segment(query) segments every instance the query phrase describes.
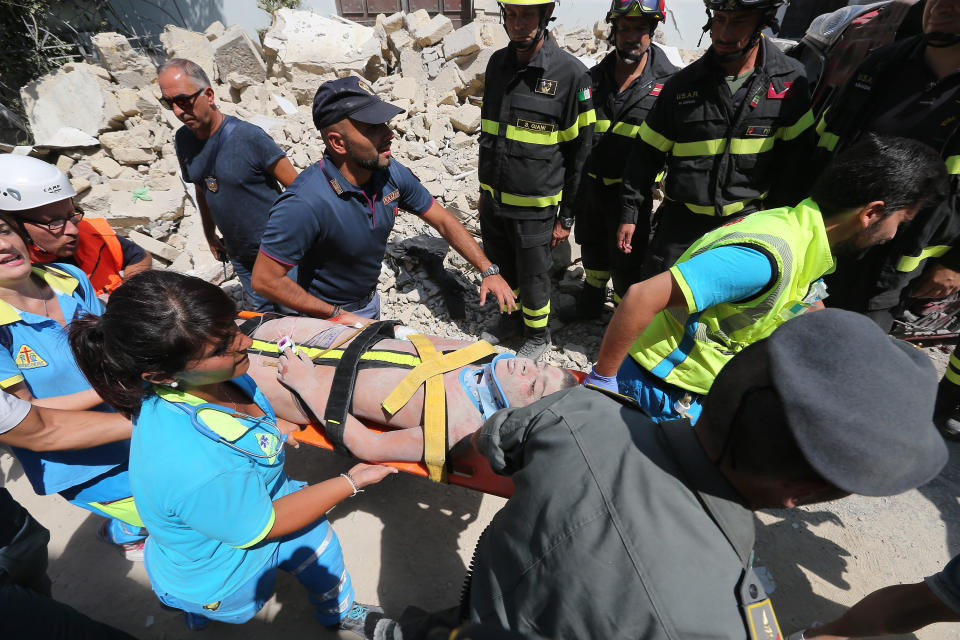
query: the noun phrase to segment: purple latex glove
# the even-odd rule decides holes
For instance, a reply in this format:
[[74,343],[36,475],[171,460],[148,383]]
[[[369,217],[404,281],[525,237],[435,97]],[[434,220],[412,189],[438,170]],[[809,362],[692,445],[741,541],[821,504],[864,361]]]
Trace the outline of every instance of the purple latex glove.
[[583,385],[592,385],[614,393],[619,393],[618,381],[616,375],[612,376],[606,376],[598,374],[594,365],[589,374],[583,381]]

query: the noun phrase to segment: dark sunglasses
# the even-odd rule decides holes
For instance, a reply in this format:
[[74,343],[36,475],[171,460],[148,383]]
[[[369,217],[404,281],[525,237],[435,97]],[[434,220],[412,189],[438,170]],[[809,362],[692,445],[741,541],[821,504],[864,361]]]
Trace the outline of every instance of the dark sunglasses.
[[77,226],[84,216],[84,212],[76,208],[74,213],[67,217],[55,219],[46,223],[28,219],[23,219],[23,223],[44,227],[53,234],[60,233],[65,227],[68,221]]
[[192,107],[194,100],[206,89],[204,88],[190,95],[179,95],[171,98],[161,97],[159,100],[162,106],[169,110],[172,110],[174,104],[182,110],[188,110]]

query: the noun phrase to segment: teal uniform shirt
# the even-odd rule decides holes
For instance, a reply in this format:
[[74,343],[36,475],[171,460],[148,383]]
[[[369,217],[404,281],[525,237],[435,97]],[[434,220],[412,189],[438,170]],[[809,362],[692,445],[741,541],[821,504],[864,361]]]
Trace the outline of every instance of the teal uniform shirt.
[[191,415],[179,407],[202,401],[169,387],[158,387],[144,402],[134,422],[129,464],[131,485],[140,516],[150,534],[145,547],[146,567],[153,586],[188,602],[209,603],[220,601],[263,571],[279,542],[263,540],[274,525],[275,515],[272,502],[304,486],[290,479],[283,470],[284,457],[272,407],[249,376],[244,375],[232,381],[267,414],[261,419],[229,418],[231,410],[199,412],[205,425],[219,432],[232,445],[263,457],[243,453],[196,430]]
[[[19,310],[0,300],[0,374],[0,387],[7,389],[23,381],[37,399],[69,394],[90,389],[90,385],[77,366],[67,340],[67,330],[51,318]],[[87,449],[74,451],[36,452],[18,448],[13,448],[36,493],[43,495],[63,491],[104,474],[126,462],[130,442],[122,441]],[[33,266],[33,273],[44,280],[53,290],[67,323],[84,314],[102,314],[103,307],[86,275],[76,266],[59,263]],[[96,410],[113,411],[108,405],[99,405]]]

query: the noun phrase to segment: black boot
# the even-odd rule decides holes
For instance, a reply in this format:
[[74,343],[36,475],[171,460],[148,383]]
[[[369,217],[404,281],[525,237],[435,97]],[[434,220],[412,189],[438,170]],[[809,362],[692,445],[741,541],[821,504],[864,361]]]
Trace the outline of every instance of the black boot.
[[552,346],[550,332],[547,326],[539,329],[533,329],[527,328],[525,332],[525,342],[517,352],[517,358],[527,358],[536,361]]
[[960,385],[955,384],[943,377],[939,385],[934,411],[934,423],[945,438],[952,440],[960,440]]
[[601,316],[606,300],[606,288],[598,288],[585,283],[578,294],[575,305],[559,306],[556,312],[562,321],[569,322],[592,320]]
[[496,324],[484,330],[481,334],[480,339],[486,341],[492,345],[496,345],[513,337],[521,335],[523,328],[522,312],[518,310],[510,314],[502,313],[499,318]]

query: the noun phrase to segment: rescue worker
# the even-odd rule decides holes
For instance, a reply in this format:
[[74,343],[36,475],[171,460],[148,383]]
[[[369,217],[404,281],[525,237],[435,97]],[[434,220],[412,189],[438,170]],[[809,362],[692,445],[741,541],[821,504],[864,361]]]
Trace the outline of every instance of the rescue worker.
[[[574,308],[559,308],[558,312],[562,320],[591,319],[599,316],[605,303],[607,282],[612,276],[615,304],[625,294],[628,287],[637,281],[648,238],[651,198],[645,198],[644,210],[637,218],[621,219],[619,203],[620,189],[626,162],[640,126],[669,77],[677,71],[662,49],[651,43],[656,28],[665,18],[665,0],[613,0],[605,19],[610,25],[609,43],[615,48],[590,70],[594,105],[597,115],[591,152],[577,202],[576,240],[580,244],[586,279]],[[617,233],[621,222],[636,230],[625,237],[623,248],[617,248]]]
[[780,639],[773,607],[752,567],[755,510],[814,504],[854,494],[881,496],[899,494],[933,479],[948,461],[947,449],[931,423],[929,407],[934,398],[936,375],[927,356],[908,344],[891,339],[861,315],[834,309],[799,316],[735,356],[711,390],[702,418],[693,428],[684,420],[655,424],[627,401],[585,388],[563,389],[528,406],[503,409],[486,422],[474,441],[496,472],[514,477],[515,492],[478,540],[466,602],[469,619],[547,638],[666,639],[719,638]]
[[482,333],[481,338],[495,344],[522,332],[526,338],[517,355],[536,360],[550,345],[549,321],[551,248],[566,240],[574,223],[574,201],[580,185],[581,172],[589,152],[595,118],[590,77],[581,63],[558,47],[547,29],[556,3],[550,0],[502,0],[499,5],[510,44],[492,55],[487,66],[479,149],[479,179],[481,188],[479,214],[484,249],[519,296],[522,314],[501,316],[497,325]]
[[2,154],[0,158],[0,211],[10,212],[21,221],[29,237],[31,261],[35,263],[59,262],[76,265],[88,276],[98,295],[107,295],[120,285],[124,279],[152,267],[151,255],[133,242],[117,234],[104,218],[84,218],[84,212],[74,205],[72,198],[77,195],[67,176],[56,167],[36,158],[12,154]]
[[[922,13],[922,34],[879,48],[863,62],[818,122],[819,149],[825,156],[845,148],[867,132],[905,136],[924,142],[938,151],[950,174],[950,194],[939,206],[922,211],[908,229],[890,246],[876,248],[861,256],[847,258],[827,281],[831,294],[829,305],[869,314],[883,328],[889,330],[893,323],[892,310],[907,296],[915,298],[943,298],[960,290],[960,251],[952,250],[960,236],[960,121],[956,104],[960,97],[960,0],[928,0]],[[937,409],[937,422],[948,436],[960,437],[960,422],[950,416],[960,404],[960,357],[955,351],[942,384]]]
[[631,286],[604,335],[596,365],[586,381],[635,398],[654,420],[699,416],[701,396],[706,394],[718,373],[737,352],[766,336],[791,317],[822,306],[822,276],[835,268],[834,256],[855,253],[892,239],[900,225],[912,219],[919,209],[942,198],[946,192],[947,173],[932,148],[906,138],[881,138],[871,134],[835,158],[811,190],[811,196],[796,206],[758,212],[729,223],[697,240],[668,271]]
[[[785,0],[705,0],[712,43],[705,55],[675,74],[666,84],[642,126],[624,175],[622,202],[624,219],[637,219],[649,205],[650,188],[665,165],[664,201],[657,212],[656,226],[643,267],[643,278],[650,277],[670,267],[695,239],[732,218],[763,209],[794,205],[805,197],[808,185],[803,168],[815,144],[809,89],[802,64],[786,56],[761,33],[767,27],[777,30],[776,11]],[[626,234],[620,233],[617,240],[623,247]]]

